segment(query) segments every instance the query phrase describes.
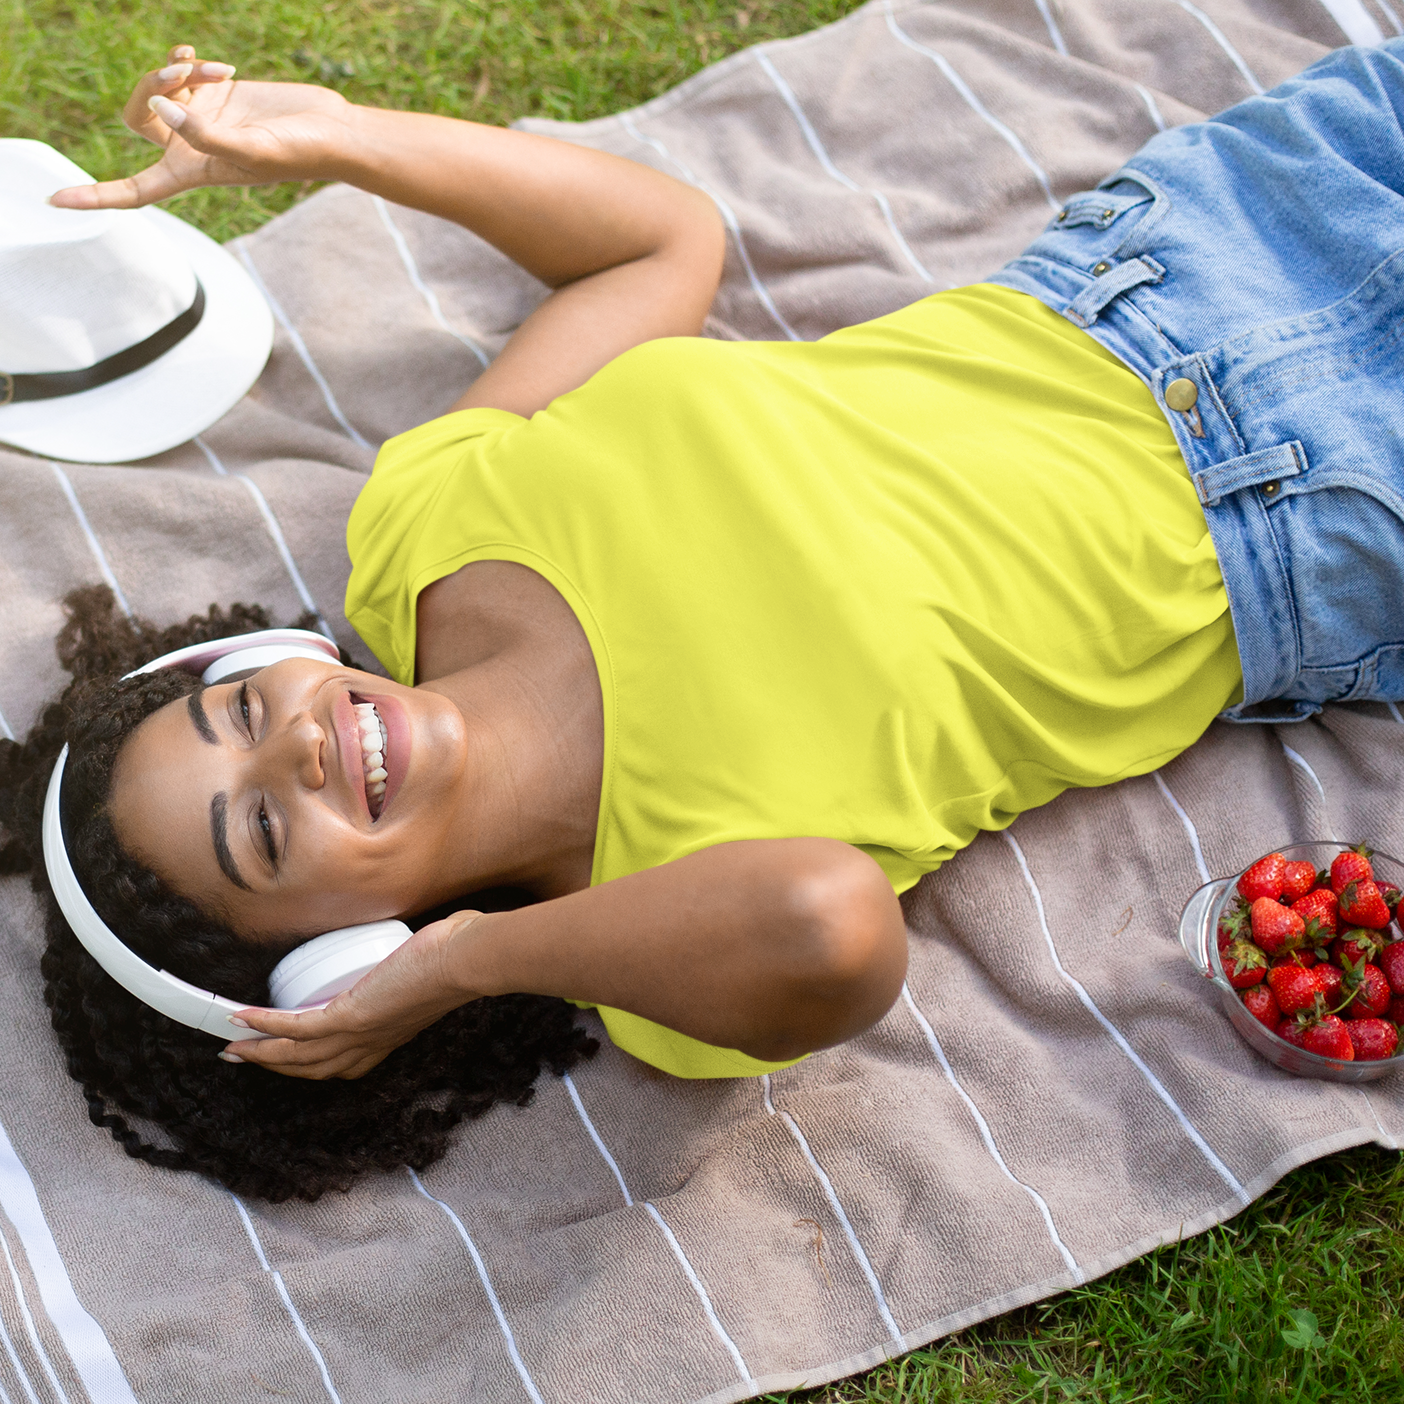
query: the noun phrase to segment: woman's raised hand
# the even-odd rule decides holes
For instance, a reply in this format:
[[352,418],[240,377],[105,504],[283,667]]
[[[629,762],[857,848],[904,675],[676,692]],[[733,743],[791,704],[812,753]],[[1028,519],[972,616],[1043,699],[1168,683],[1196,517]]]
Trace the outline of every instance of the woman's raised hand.
[[253,1063],[289,1076],[310,1079],[354,1079],[363,1076],[397,1048],[443,1016],[478,996],[462,989],[449,973],[448,949],[454,938],[483,916],[479,912],[463,911],[424,927],[349,990],[337,996],[323,1008],[296,1012],[246,1008],[240,1015],[249,1026],[272,1036],[264,1040],[233,1042],[220,1056],[228,1061]]
[[167,66],[143,75],[123,109],[123,120],[130,130],[165,149],[160,162],[126,179],[67,188],[51,196],[51,205],[73,209],[134,208],[195,188],[213,185],[247,185],[320,178],[342,134],[350,105],[334,91],[314,85],[231,81],[235,68],[225,63],[199,61],[193,46],[181,45],[170,49]]

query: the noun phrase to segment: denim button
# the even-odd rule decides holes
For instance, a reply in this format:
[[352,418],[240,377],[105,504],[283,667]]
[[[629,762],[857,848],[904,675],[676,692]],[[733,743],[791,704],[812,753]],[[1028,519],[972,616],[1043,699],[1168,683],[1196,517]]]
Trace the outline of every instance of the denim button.
[[1261,490],[1264,497],[1271,497],[1276,495],[1280,488],[1280,482],[1275,480],[1264,484]]
[[1197,402],[1198,392],[1194,382],[1186,378],[1177,378],[1169,383],[1165,390],[1164,397],[1166,405],[1173,410],[1185,412],[1193,408]]
[[1100,276],[1108,271],[1111,265],[1105,261],[1100,261],[1090,270],[1094,276]]

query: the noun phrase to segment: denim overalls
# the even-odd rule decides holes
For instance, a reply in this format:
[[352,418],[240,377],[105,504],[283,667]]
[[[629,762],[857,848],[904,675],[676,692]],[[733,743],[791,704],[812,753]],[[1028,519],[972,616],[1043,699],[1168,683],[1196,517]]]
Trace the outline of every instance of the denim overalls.
[[1404,39],[1379,48],[1339,50],[1273,90],[1206,121],[1161,133],[1096,190],[1075,195],[1028,250],[989,280],[1033,295],[1089,333],[1145,380],[1170,421],[1200,496],[1224,578],[1244,673],[1244,702],[1224,714],[1229,720],[1299,721],[1328,700],[1404,699],[1404,68]]

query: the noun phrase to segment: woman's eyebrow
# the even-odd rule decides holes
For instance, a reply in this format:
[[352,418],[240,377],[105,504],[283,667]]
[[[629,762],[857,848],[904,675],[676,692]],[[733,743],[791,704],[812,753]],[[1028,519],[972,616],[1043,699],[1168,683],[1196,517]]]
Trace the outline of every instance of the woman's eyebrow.
[[193,724],[201,739],[209,744],[218,745],[219,739],[204,708],[202,700],[202,689],[190,693],[187,700],[187,708]]
[[215,794],[211,802],[210,815],[213,844],[219,866],[229,880],[242,890],[253,891],[242,877],[231,852],[227,835],[227,815],[228,797],[226,792],[220,791]]

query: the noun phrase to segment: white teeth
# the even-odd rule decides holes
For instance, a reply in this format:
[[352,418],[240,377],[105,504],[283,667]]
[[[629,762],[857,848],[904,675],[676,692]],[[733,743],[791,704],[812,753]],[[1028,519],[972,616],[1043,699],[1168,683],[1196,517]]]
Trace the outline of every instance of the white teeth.
[[385,793],[387,776],[385,757],[388,740],[386,728],[373,704],[369,703],[353,703],[361,746],[366,793],[374,817],[378,817],[379,805]]

